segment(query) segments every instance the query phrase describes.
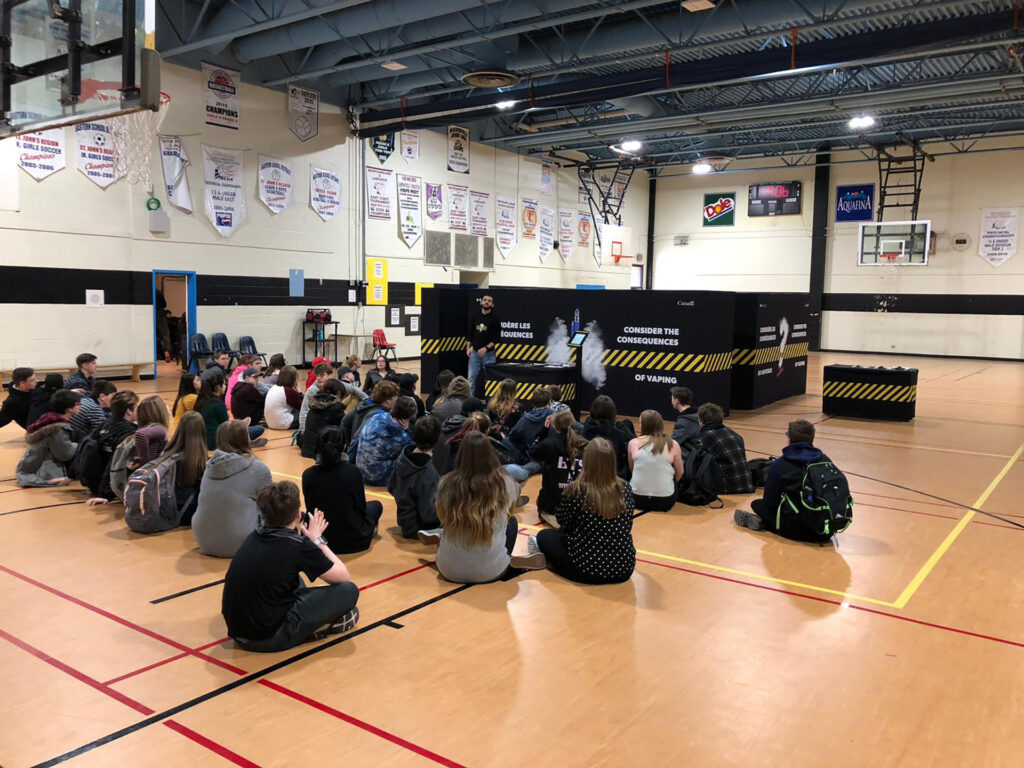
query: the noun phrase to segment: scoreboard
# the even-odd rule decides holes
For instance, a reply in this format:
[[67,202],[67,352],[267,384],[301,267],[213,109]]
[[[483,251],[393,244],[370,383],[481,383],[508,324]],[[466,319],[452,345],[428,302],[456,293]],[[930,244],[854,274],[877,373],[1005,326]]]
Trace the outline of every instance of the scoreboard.
[[798,181],[790,182],[774,182],[749,185],[748,210],[748,217],[788,215],[801,214],[801,200],[802,182]]

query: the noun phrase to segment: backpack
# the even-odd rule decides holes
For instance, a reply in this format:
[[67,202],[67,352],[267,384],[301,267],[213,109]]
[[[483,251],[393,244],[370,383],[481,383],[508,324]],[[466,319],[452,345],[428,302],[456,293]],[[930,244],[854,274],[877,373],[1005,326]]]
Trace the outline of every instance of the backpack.
[[129,435],[117,445],[113,452],[109,468],[109,481],[110,489],[116,496],[118,500],[124,501],[125,489],[130,475],[129,466],[137,457],[134,435]]
[[125,521],[129,529],[137,533],[148,534],[162,532],[176,527],[180,524],[181,512],[178,507],[176,495],[176,477],[177,459],[173,457],[169,459],[155,459],[133,472],[124,489]]
[[77,480],[84,486],[91,488],[97,487],[107,460],[94,431],[82,438],[78,443],[75,454],[69,465],[69,476]]
[[751,474],[752,483],[756,487],[764,487],[768,472],[770,469],[774,460],[772,457],[764,459],[752,459],[747,462],[747,467]]
[[716,509],[723,507],[725,503],[718,497],[725,487],[720,469],[713,454],[703,446],[702,442],[698,440],[696,446],[688,453],[684,462],[684,474],[678,483],[677,500],[682,503],[693,506],[710,506]]
[[828,538],[845,530],[852,521],[852,509],[853,501],[846,476],[829,461],[808,464],[805,468],[799,489],[794,499],[793,489],[783,489],[776,520],[776,528],[784,511],[801,527],[814,534]]

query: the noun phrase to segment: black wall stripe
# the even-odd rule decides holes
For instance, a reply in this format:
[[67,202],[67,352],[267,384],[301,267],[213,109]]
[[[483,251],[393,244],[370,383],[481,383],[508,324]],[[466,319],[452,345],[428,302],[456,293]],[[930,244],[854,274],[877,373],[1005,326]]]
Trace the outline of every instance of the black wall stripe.
[[849,293],[831,293],[823,296],[823,309],[827,311],[876,312],[884,304],[886,312],[929,314],[973,314],[996,315],[1024,315],[1024,295],[971,295],[911,294],[905,293],[896,295]]

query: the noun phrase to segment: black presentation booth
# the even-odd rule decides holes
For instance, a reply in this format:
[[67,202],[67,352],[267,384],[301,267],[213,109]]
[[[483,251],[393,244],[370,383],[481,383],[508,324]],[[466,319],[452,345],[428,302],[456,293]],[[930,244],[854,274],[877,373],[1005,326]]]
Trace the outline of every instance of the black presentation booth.
[[[658,409],[665,418],[675,418],[668,391],[675,385],[691,388],[695,403],[714,402],[725,408],[750,409],[805,392],[806,372],[808,303],[806,294],[742,294],[713,291],[651,291],[495,288],[486,290],[437,287],[422,291],[421,387],[429,392],[439,371],[446,368],[465,376],[468,367],[465,345],[471,317],[484,293],[493,296],[502,334],[497,347],[498,364],[485,371],[481,394],[489,398],[502,378],[518,381],[517,395],[526,400],[538,386],[557,384],[578,416],[599,393],[611,396],[621,414],[635,416],[647,408]],[[565,339],[581,328],[591,330],[582,347],[564,366],[549,366],[549,340],[554,336]]]

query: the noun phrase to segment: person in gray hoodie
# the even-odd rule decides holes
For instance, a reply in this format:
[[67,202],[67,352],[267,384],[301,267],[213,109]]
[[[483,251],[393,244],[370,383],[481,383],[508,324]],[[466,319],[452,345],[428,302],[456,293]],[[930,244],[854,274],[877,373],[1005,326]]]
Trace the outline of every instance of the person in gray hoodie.
[[16,474],[18,485],[22,487],[43,487],[68,484],[70,480],[67,476],[66,464],[74,457],[78,445],[72,439],[72,430],[68,421],[79,411],[78,395],[66,390],[59,390],[51,396],[51,412],[43,414],[39,419],[28,425],[26,440],[28,448],[17,465]]
[[259,490],[273,481],[269,468],[252,454],[247,426],[244,421],[228,421],[221,424],[216,433],[216,449],[205,467],[197,507],[192,519],[192,529],[201,553],[217,557],[232,557],[247,536],[255,530],[259,521],[259,513],[256,501]]
[[456,376],[448,386],[446,399],[435,406],[431,413],[439,418],[443,424],[445,420],[462,412],[463,401],[471,397],[469,380],[462,376]]
[[412,434],[415,445],[405,446],[397,461],[394,470],[388,481],[387,490],[395,499],[397,510],[397,522],[405,539],[417,539],[417,531],[440,528],[440,524],[434,502],[440,477],[431,460],[432,451],[441,433],[441,422],[431,415],[418,419],[413,427]]

